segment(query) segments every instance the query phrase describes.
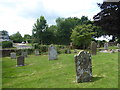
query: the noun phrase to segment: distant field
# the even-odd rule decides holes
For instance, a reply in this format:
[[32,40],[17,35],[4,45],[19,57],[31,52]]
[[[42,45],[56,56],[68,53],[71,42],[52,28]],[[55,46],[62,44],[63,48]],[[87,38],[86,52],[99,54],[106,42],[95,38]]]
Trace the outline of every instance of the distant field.
[[76,83],[76,82],[75,63],[74,62],[74,54],[61,54],[58,56],[58,60],[49,61],[47,55],[36,56],[32,55],[25,59],[25,62],[26,66],[20,67],[16,67],[16,60],[12,59],[11,61],[10,57],[6,57],[2,59],[3,64],[3,73],[2,71],[3,77],[2,75],[3,83],[3,88],[118,88],[118,53],[110,54],[112,53],[99,53],[96,55],[92,56],[92,61],[93,77],[91,82],[83,83]]

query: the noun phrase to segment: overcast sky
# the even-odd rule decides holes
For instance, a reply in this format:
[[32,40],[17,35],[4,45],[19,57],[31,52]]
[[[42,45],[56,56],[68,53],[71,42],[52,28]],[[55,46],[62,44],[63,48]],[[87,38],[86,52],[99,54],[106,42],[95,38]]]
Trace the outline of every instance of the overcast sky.
[[71,17],[77,17],[79,18],[84,15],[87,16],[88,16],[88,18],[92,20],[93,16],[99,12],[100,10],[98,6],[97,7],[97,3],[101,3],[104,1],[102,0],[0,0],[0,30],[7,30],[9,33],[9,35],[16,33],[18,30],[22,35],[23,36],[25,34],[32,34],[32,30],[33,26],[36,21],[36,19],[40,17],[41,15],[44,16],[47,21],[48,24],[51,25],[56,24],[55,22],[56,18],[61,17],[66,17],[64,18]]

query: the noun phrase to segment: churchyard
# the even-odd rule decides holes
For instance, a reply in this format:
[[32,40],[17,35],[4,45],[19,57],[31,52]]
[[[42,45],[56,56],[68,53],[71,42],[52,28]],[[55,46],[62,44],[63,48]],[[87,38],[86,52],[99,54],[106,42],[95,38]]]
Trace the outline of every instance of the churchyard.
[[[57,55],[57,59],[53,60],[51,60],[50,61],[48,52],[45,54],[38,55],[32,54],[25,57],[23,66],[16,66],[17,64],[17,59],[11,59],[11,57],[3,57],[2,60],[3,64],[2,62],[2,87],[5,88],[118,88],[118,52],[112,53],[97,52],[97,54],[95,55],[91,55],[92,71],[92,76],[90,81],[86,82],[81,82],[77,83],[76,76],[76,71],[75,60],[74,56],[78,54],[80,50],[81,49],[77,49],[77,53],[74,53],[74,49],[73,51],[72,49],[70,54],[62,53]],[[83,66],[85,64],[84,62]]]
[[[51,24],[47,22],[46,18],[47,17],[51,18],[52,14],[50,15],[46,14],[45,16],[36,17],[36,22],[31,26],[29,26],[28,31],[31,30],[31,35],[27,34],[21,35],[19,31],[19,28],[25,27],[30,24],[25,23],[16,29],[17,33],[14,32],[12,35],[8,35],[8,31],[4,30],[0,31],[0,41],[1,46],[0,52],[2,52],[2,56],[0,53],[0,58],[2,58],[2,67],[1,71],[2,77],[2,88],[118,88],[118,76],[120,75],[119,71],[119,67],[120,67],[118,62],[120,58],[120,17],[119,13],[120,9],[120,2],[106,2],[109,0],[104,0],[103,3],[95,3],[102,10],[94,15],[93,16],[93,20],[85,16],[81,16],[82,14],[78,16],[71,17],[71,15],[68,15],[69,17],[60,16],[53,12],[54,10],[52,12],[57,15],[55,22],[55,24],[51,23]],[[71,6],[75,5],[79,7],[79,5],[73,4],[69,5]],[[86,4],[81,7],[83,8],[87,6]],[[66,8],[69,3],[67,2],[68,3],[65,4]],[[77,12],[75,9],[73,15]],[[89,12],[92,13],[92,8]],[[40,12],[41,14],[37,15],[45,15]],[[28,15],[31,16],[32,12]],[[26,32],[27,30],[22,29]],[[49,22],[51,21],[47,18]],[[65,9],[63,8],[59,7],[62,9]],[[85,13],[88,14],[89,16],[89,13]],[[46,8],[45,11],[46,13]],[[51,10],[53,9],[48,9]]]

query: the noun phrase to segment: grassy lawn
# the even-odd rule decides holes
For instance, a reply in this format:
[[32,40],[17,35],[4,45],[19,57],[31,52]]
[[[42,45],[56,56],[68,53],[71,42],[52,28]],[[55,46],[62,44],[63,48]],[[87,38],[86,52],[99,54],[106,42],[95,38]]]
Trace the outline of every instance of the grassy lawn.
[[76,82],[75,63],[74,62],[74,54],[61,54],[58,56],[58,60],[49,61],[47,55],[43,55],[39,56],[32,55],[25,59],[25,62],[26,66],[20,67],[16,67],[16,60],[12,59],[11,61],[10,57],[6,57],[2,59],[3,63],[3,77],[2,75],[3,81],[3,88],[118,88],[118,53],[110,54],[112,53],[99,53],[96,55],[92,56],[93,77],[91,82],[81,83],[76,83]]

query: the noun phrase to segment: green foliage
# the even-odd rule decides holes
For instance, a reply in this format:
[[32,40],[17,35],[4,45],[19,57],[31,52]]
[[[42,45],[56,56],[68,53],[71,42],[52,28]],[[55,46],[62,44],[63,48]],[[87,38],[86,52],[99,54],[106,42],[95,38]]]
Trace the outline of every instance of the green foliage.
[[93,23],[89,20],[88,19],[86,16],[82,16],[81,19],[80,19],[76,17],[75,17],[71,18],[73,17],[65,18],[57,18],[56,21],[58,29],[58,37],[57,35],[58,39],[57,37],[58,41],[57,40],[58,44],[60,44],[69,45],[71,41],[70,37],[71,35],[72,29],[73,29],[78,25],[80,25],[87,24],[85,25]]
[[40,19],[39,17],[33,27],[32,34],[34,41],[40,44],[44,44],[46,40],[44,39],[49,38],[47,37],[48,33],[46,33],[47,29],[48,26],[46,21],[43,15],[42,17],[41,15]]
[[24,40],[23,39],[20,33],[18,32],[16,33],[11,35],[10,37],[11,41],[12,39],[14,43],[20,43]]
[[41,53],[46,52],[48,51],[48,45],[39,45],[40,52],[43,52]]
[[94,24],[102,27],[102,32],[103,30],[106,34],[110,35],[113,35],[119,38],[120,38],[120,2],[104,2],[101,4],[99,3],[98,5],[100,8],[102,10],[93,17],[95,22],[94,23]]
[[9,48],[13,47],[13,43],[9,41],[2,41],[2,48]]
[[93,27],[90,23],[89,25],[85,25],[77,26],[73,29],[71,37],[71,39],[74,45],[78,46],[82,48],[87,48],[89,45],[90,44],[92,35],[96,34],[95,33],[94,31],[93,33]]
[[32,36],[28,35],[30,34],[25,34],[24,37],[24,41],[28,41],[28,43],[31,43],[32,41]]
[[0,35],[7,35],[8,37],[8,32],[6,30],[2,30],[1,32],[0,30]]

